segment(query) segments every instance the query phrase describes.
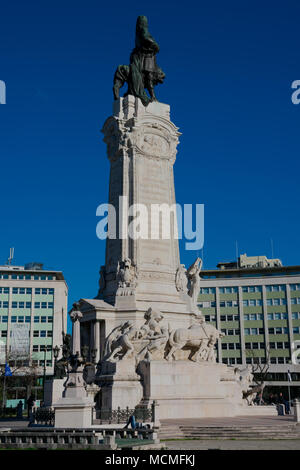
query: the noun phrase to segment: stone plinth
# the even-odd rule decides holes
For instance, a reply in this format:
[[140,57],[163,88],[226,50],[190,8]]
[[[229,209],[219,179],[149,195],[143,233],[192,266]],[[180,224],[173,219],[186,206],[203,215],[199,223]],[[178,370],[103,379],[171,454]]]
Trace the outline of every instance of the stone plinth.
[[82,428],[91,427],[92,425],[94,402],[93,398],[87,395],[82,379],[82,371],[71,372],[68,379],[69,383],[66,387],[64,394],[57,402],[52,405],[55,410],[55,427],[58,428]]
[[106,362],[102,363],[101,375],[98,384],[101,388],[101,405],[102,409],[106,410],[110,409],[114,410],[118,408],[124,409],[128,406],[131,410],[139,403],[143,395],[143,389],[140,382],[140,378],[135,371],[135,360],[124,360],[116,363]]
[[151,402],[155,399],[158,403],[159,419],[191,418],[210,417],[222,417],[238,415],[242,405],[242,401],[240,397],[237,401],[232,392],[236,387],[236,383],[233,378],[224,384],[222,378],[226,367],[222,364],[211,364],[203,362],[203,364],[197,364],[190,361],[176,361],[172,362],[162,361],[142,361],[139,366],[138,372],[141,373],[144,392],[144,396],[143,401]]
[[92,398],[88,397],[71,397],[67,398],[65,397],[58,401],[57,403],[53,404],[55,411],[55,428],[87,428],[92,426],[92,412],[94,403]]

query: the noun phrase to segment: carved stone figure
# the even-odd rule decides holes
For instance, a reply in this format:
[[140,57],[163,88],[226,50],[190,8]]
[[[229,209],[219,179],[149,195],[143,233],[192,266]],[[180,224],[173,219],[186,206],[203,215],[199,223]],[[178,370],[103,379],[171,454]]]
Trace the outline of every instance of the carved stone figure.
[[247,401],[248,405],[253,405],[253,402],[257,394],[262,392],[263,388],[263,385],[259,385],[254,387],[251,387],[253,380],[254,375],[250,366],[243,368],[235,368],[234,370],[236,377],[236,379],[240,386],[243,398]]
[[[144,15],[137,18],[136,28],[135,47],[130,56],[130,65],[119,65],[115,73],[113,91],[115,100],[119,99],[119,91],[126,81],[128,84],[128,90],[125,95],[132,95],[141,99],[144,106],[146,106],[152,101],[156,101],[154,86],[159,83],[163,83],[165,76],[164,72],[158,66],[156,62],[156,55],[159,51],[159,46],[150,34],[148,30],[148,20]],[[149,91],[150,98],[146,93],[145,89]]]
[[187,285],[188,284],[187,271],[184,264],[181,264],[178,268],[176,272],[175,282],[177,291],[185,293],[187,293],[188,288]]
[[133,293],[133,291],[137,284],[137,279],[138,275],[136,267],[134,266],[129,258],[127,258],[119,264],[117,269],[117,273],[118,287],[117,295],[129,295]]
[[188,293],[191,298],[192,298],[194,306],[196,306],[200,289],[200,274],[199,276],[202,266],[202,262],[201,258],[198,257],[194,263],[189,267],[187,271],[187,275],[189,282],[189,289]]
[[111,350],[109,355],[103,359],[111,362],[115,362],[121,359],[131,358],[135,352],[134,347],[131,341],[137,337],[138,329],[134,325],[132,321],[128,321],[124,324],[123,324],[119,332],[120,333],[111,344],[110,347]]
[[177,350],[185,349],[190,350],[190,356],[188,358],[196,362],[201,362],[201,360],[215,362],[214,347],[216,340],[224,336],[224,335],[212,325],[205,323],[202,316],[199,315],[196,322],[187,329],[182,328],[171,331],[168,343],[169,351],[166,357],[167,360],[176,359],[175,354]]
[[153,353],[164,350],[167,343],[169,337],[169,333],[167,328],[160,325],[159,324],[164,317],[158,310],[154,310],[151,308],[149,308],[145,315],[146,323],[141,327],[140,332],[140,336],[137,338],[142,338],[149,341],[146,345],[138,354],[138,358],[147,357],[148,360],[151,359]]

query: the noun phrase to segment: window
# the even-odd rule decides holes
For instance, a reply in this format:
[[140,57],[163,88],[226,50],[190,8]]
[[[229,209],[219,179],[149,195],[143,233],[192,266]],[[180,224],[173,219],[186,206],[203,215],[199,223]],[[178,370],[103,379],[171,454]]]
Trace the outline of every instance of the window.
[[46,333],[48,333],[44,330],[41,330],[40,333],[40,337],[46,337]]
[[251,328],[251,335],[257,335],[258,333],[258,329],[256,328]]
[[299,327],[293,327],[293,333],[295,334],[299,334]]
[[5,330],[6,331],[2,330],[1,335],[3,337],[7,337],[7,331]]
[[51,360],[47,360],[46,362],[46,366],[49,367],[53,366],[52,365],[52,361]]
[[300,312],[293,312],[292,315],[292,319],[300,319]]
[[38,352],[39,348],[39,346],[37,345],[33,345],[33,352]]
[[40,308],[40,302],[35,302],[35,308]]
[[250,335],[250,328],[245,328],[244,331],[245,336],[246,335]]
[[259,348],[258,343],[254,342],[253,344],[252,342],[252,348],[254,349],[258,349]]
[[[53,295],[54,293],[54,289],[52,288],[49,289],[49,294]],[[214,287],[212,290],[215,291]]]
[[31,302],[26,302],[26,308],[31,309]]
[[7,323],[8,321],[8,316],[2,316],[2,323]]
[[31,294],[32,292],[32,288],[26,288],[26,294]]
[[17,308],[17,303],[18,302],[14,301],[12,303],[12,308]]
[[43,302],[41,303],[42,309],[46,309],[47,307],[47,302]]
[[44,288],[42,288],[42,293],[43,295],[47,295],[48,291],[48,289]]
[[28,323],[32,322],[31,321],[31,317],[30,316],[26,316],[25,318],[25,322]]
[[11,319],[11,323],[16,323],[17,321],[17,316],[12,316]]
[[44,323],[48,322],[47,321],[47,317],[46,316],[42,316],[41,318],[41,322]]
[[35,288],[35,294],[40,294],[41,289],[39,288]]
[[13,295],[14,294],[18,294],[18,288],[14,287],[12,290]]
[[19,316],[18,319],[18,323],[24,323],[24,316]]
[[270,342],[269,345],[270,345],[270,349],[275,349],[276,347],[276,343],[274,342]]
[[290,287],[290,289],[294,291],[296,290],[300,290],[300,284],[291,284]]
[[40,345],[40,352],[42,352],[46,351],[46,346],[44,345]]
[[24,302],[19,302],[19,307],[20,309],[24,308],[25,305]]
[[257,315],[255,314],[250,314],[250,320],[257,320]]
[[227,343],[222,343],[222,350],[227,350]]
[[33,335],[35,337],[39,337],[39,330],[34,330]]
[[47,331],[47,337],[52,337],[52,331]]

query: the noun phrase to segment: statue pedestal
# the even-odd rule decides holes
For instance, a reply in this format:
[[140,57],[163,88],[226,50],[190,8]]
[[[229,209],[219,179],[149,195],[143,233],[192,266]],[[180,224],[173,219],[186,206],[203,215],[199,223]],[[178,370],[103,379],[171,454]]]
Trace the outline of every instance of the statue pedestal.
[[143,397],[143,389],[140,381],[140,377],[135,373],[135,360],[125,360],[127,359],[115,363],[107,362],[103,362],[98,384],[101,388],[101,408],[104,410],[114,410],[118,408],[124,409],[129,408],[133,410]]
[[153,361],[142,361],[139,365],[138,371],[142,378],[144,393],[143,402],[151,403],[155,399],[159,406],[159,419],[197,418],[206,417],[221,417],[237,415],[242,407],[242,398],[236,400],[234,392],[238,387],[233,375],[226,378],[226,382],[224,382],[224,375],[225,365],[205,362],[200,364],[189,361]]
[[91,396],[88,397],[82,381],[82,372],[74,372],[70,374],[73,385],[67,386],[64,393],[64,397],[61,397],[53,406],[55,410],[55,428],[85,428],[92,427],[94,400]]

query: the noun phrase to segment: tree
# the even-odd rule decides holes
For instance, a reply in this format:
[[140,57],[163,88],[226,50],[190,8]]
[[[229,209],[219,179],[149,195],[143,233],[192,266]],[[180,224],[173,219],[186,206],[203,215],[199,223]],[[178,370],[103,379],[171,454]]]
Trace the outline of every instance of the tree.
[[265,354],[263,357],[258,355],[259,349],[247,348],[245,350],[247,358],[251,358],[253,379],[255,383],[257,388],[257,392],[259,395],[259,404],[262,404],[262,399],[263,393],[265,386],[265,382],[267,381],[267,377],[270,366],[270,348],[268,344],[265,349]]
[[37,366],[33,356],[19,351],[8,352],[6,356],[6,363],[9,364],[13,376],[5,377],[5,366],[3,365],[1,372],[1,385],[0,383],[2,407],[4,407],[6,402],[7,392],[14,390],[17,384],[20,385],[26,389],[26,399],[28,399],[32,392],[32,388],[36,382],[37,378],[41,375],[41,368]]

